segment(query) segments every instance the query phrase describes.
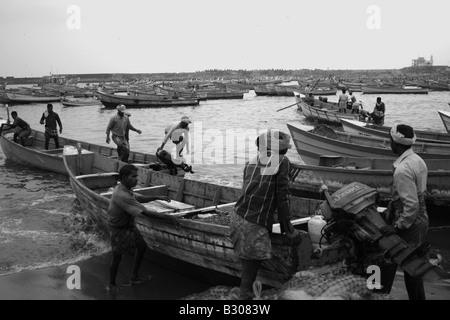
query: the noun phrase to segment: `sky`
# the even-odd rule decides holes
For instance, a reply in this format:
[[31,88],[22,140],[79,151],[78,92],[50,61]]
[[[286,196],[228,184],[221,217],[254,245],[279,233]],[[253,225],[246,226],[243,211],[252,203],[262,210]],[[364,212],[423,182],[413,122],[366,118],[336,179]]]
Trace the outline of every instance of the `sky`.
[[411,60],[421,56],[428,60],[433,54],[434,65],[450,65],[450,21],[447,17],[450,11],[450,2],[446,0],[340,0],[271,0],[78,0],[0,0],[0,76],[37,77],[53,74],[194,72],[212,69],[370,69],[398,69],[411,66]]

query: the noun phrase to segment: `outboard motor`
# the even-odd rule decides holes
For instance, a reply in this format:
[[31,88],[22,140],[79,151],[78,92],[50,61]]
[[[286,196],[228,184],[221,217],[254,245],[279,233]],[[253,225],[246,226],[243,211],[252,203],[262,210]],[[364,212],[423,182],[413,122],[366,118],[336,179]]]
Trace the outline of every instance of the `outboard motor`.
[[331,195],[325,190],[325,196],[327,200],[322,203],[320,207],[322,214],[327,221],[327,224],[323,231],[324,236],[330,244],[343,236],[347,236],[357,240],[368,241],[369,243],[376,244],[385,257],[389,258],[409,274],[414,277],[422,277],[429,271],[435,267],[428,261],[427,256],[429,248],[429,244],[425,243],[416,248],[412,247],[397,234],[385,236],[380,232],[380,228],[387,225],[380,213],[378,212],[376,203],[377,195],[376,190],[358,182],[354,182],[340,189]]
[[192,171],[192,166],[185,164],[187,163],[182,163],[179,165],[175,164],[172,160],[172,155],[171,157],[170,153],[165,150],[162,149],[158,151],[157,150],[156,155],[160,161],[166,165],[169,169],[171,175],[177,175],[178,172],[177,167],[179,167],[185,171],[186,172],[194,173],[194,171]]

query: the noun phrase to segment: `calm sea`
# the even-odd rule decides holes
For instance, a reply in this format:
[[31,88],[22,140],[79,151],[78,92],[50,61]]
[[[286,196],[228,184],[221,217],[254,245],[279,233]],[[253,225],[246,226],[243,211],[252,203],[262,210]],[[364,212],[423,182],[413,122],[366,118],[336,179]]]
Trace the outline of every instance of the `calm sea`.
[[[34,269],[71,263],[109,252],[109,244],[89,221],[77,203],[65,176],[14,164],[7,160],[0,149],[0,275],[15,273],[28,269]],[[185,155],[193,165],[195,173],[189,178],[236,186],[240,186],[245,161],[255,154],[254,140],[259,130],[273,127],[287,132],[286,121],[297,121],[310,125],[294,107],[278,112],[277,110],[295,103],[294,97],[260,97],[250,91],[242,99],[201,101],[199,106],[170,108],[130,109],[132,125],[143,131],[141,135],[130,132],[131,149],[154,154],[164,136],[164,129],[168,123],[179,120],[184,114],[192,118],[191,133],[193,140],[190,154]],[[432,92],[427,95],[381,95],[387,109],[385,124],[390,126],[396,123],[407,123],[418,129],[445,132],[437,110],[449,110],[450,92]],[[54,103],[54,110],[59,114],[63,124],[63,136],[84,141],[106,145],[106,126],[111,116],[115,114],[116,110],[107,110],[102,106],[64,107],[59,103]],[[428,237],[434,250],[443,254],[446,266],[450,260],[449,227],[441,221],[432,221]],[[14,110],[35,129],[42,130],[39,120],[47,104],[10,105],[10,112]],[[357,99],[362,101],[364,109],[372,110],[377,96],[354,93]],[[292,161],[301,161],[294,148],[287,153]],[[0,117],[6,118],[6,108],[0,108]],[[328,96],[329,101],[337,101],[337,96]]]

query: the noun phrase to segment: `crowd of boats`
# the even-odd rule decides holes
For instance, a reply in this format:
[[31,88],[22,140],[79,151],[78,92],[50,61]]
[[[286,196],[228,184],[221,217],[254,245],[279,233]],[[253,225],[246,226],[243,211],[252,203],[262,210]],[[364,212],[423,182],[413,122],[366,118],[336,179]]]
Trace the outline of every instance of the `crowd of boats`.
[[119,104],[125,104],[129,108],[140,107],[181,106],[198,105],[202,100],[221,99],[242,99],[244,94],[253,89],[257,95],[266,96],[295,96],[296,92],[305,95],[305,88],[309,83],[312,88],[312,94],[316,96],[336,95],[338,91],[343,89],[364,94],[426,94],[430,91],[450,91],[450,83],[432,80],[426,81],[398,81],[374,79],[356,82],[351,82],[335,77],[325,77],[317,80],[313,79],[256,80],[250,81],[229,80],[223,81],[155,81],[151,80],[113,81],[94,83],[81,84],[73,79],[55,82],[48,81],[28,87],[24,86],[19,86],[9,89],[5,83],[0,90],[0,103],[33,103],[62,102],[64,106],[76,106],[102,104],[107,108],[113,108]]
[[[327,186],[330,192],[337,192],[352,183],[361,183],[373,191],[380,195],[380,203],[370,202],[369,206],[386,204],[389,200],[389,190],[392,177],[392,164],[396,157],[390,150],[388,127],[361,122],[356,115],[344,116],[335,111],[333,104],[316,99],[312,106],[305,103],[301,96],[294,91],[296,105],[305,116],[317,120],[319,125],[310,129],[296,123],[286,123],[298,152],[305,164],[292,164],[291,175],[291,213],[294,218],[293,225],[302,232],[302,242],[297,247],[290,244],[280,232],[279,224],[274,224],[272,237],[273,257],[263,265],[258,277],[261,282],[278,288],[297,272],[303,270],[325,270],[351,257],[354,252],[347,242],[341,240],[330,243],[320,237],[319,243],[314,242],[309,229],[312,218],[320,212],[324,202],[323,185]],[[239,277],[241,264],[233,249],[226,221],[241,193],[239,188],[186,179],[182,170],[176,176],[153,155],[139,152],[130,152],[129,162],[138,166],[140,187],[134,191],[147,195],[167,195],[173,200],[169,203],[157,201],[147,204],[150,209],[179,217],[183,228],[177,228],[161,220],[156,220],[143,216],[137,219],[137,225],[150,249],[163,255],[189,263],[199,267],[233,276]],[[60,144],[64,148],[56,149],[51,141],[49,150],[44,149],[44,133],[34,129],[24,145],[12,142],[12,132],[0,128],[0,144],[6,157],[16,162],[67,175],[72,189],[81,205],[91,218],[106,230],[107,209],[112,187],[116,185],[119,170],[125,163],[119,161],[116,148],[60,137]],[[144,89],[126,85],[126,94],[116,94],[124,88],[103,85],[101,89],[88,86],[81,91],[71,92],[74,97],[82,95],[85,99],[96,97],[109,109],[121,103],[131,107],[143,107],[142,101],[172,102],[219,98],[241,97],[249,85],[211,83],[203,86],[185,87],[154,83]],[[440,114],[448,133],[416,131],[417,140],[413,147],[414,151],[426,160],[429,171],[426,200],[436,206],[447,208],[450,204],[450,168],[447,160],[450,155],[450,112],[441,111]],[[44,98],[50,91],[29,92],[30,88],[19,88],[17,94],[5,89],[7,98],[29,103],[24,97]],[[328,121],[341,124],[344,131],[335,130],[319,123]],[[55,91],[53,99],[44,101],[60,101],[62,92]],[[254,85],[255,93],[261,87],[280,86],[272,84]],[[374,259],[380,259],[380,252],[374,252]]]

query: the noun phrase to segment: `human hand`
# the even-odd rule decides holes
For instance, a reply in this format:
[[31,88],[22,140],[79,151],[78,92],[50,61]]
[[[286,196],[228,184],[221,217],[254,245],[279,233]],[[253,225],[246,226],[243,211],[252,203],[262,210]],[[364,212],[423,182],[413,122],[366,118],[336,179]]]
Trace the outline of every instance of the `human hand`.
[[161,149],[162,151],[162,147],[158,147],[157,150],[158,153]]
[[397,230],[394,226],[390,225],[387,225],[383,226],[379,229],[381,233],[385,236],[393,235],[398,233]]
[[109,144],[110,142],[110,138],[108,135],[106,138],[106,143]]
[[137,130],[137,133],[140,134],[143,132],[141,130]]
[[294,231],[289,231],[285,233],[285,235],[288,239],[289,240],[291,245],[296,246],[300,244],[302,240],[301,238],[301,234],[299,230],[295,230],[294,228]]
[[61,135],[62,131],[62,128],[60,128],[59,132]]

